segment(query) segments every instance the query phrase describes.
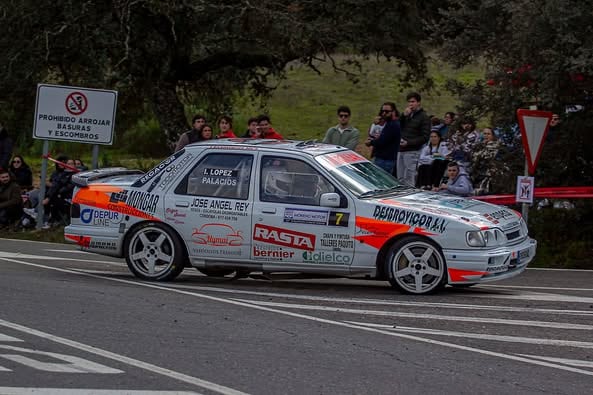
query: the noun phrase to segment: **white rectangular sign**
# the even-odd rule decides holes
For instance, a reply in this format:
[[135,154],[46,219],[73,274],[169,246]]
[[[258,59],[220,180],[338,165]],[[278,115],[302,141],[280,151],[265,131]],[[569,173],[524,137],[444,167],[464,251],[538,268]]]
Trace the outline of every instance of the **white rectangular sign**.
[[39,139],[43,139],[85,143],[109,145],[113,144],[114,125],[117,101],[117,91],[53,85],[45,84],[38,84],[33,137]]
[[534,177],[522,176],[517,176],[516,203],[533,203],[534,189]]

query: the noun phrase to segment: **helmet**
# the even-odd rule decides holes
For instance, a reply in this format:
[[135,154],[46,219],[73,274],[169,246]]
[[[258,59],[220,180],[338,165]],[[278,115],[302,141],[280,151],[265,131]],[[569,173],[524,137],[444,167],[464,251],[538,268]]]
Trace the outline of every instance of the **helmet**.
[[289,174],[285,173],[285,169],[279,169],[277,170],[273,170],[266,172],[264,180],[265,184],[265,188],[264,190],[266,194],[280,196],[288,196],[291,186],[292,182],[292,178]]

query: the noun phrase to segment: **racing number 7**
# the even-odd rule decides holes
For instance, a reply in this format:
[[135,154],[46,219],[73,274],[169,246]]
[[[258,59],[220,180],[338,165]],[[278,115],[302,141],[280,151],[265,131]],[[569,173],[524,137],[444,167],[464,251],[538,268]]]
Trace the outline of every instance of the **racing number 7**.
[[330,214],[329,218],[328,225],[333,226],[348,227],[349,217],[349,213],[340,212],[332,211]]

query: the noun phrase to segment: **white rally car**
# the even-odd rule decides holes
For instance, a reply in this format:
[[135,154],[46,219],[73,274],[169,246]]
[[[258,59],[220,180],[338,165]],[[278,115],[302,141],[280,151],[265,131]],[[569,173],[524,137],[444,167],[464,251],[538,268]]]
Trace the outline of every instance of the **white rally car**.
[[534,257],[537,242],[529,237],[526,223],[516,212],[503,207],[451,195],[422,191],[404,185],[357,153],[338,146],[310,142],[240,139],[194,143],[171,156],[147,173],[123,168],[108,168],[76,174],[70,225],[65,228],[65,238],[88,251],[125,258],[130,269],[137,277],[148,280],[172,280],[187,267],[193,266],[203,273],[212,276],[256,274],[270,276],[280,272],[307,275],[358,277],[386,280],[403,292],[421,294],[432,292],[447,284],[464,286],[509,278],[520,274]]

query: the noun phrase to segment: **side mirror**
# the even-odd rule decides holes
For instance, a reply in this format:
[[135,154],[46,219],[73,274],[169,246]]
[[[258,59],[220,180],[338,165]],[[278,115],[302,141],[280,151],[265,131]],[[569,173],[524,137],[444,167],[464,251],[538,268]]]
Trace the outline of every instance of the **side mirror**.
[[337,193],[334,192],[330,193],[323,193],[320,197],[320,206],[325,207],[340,207],[340,195]]

